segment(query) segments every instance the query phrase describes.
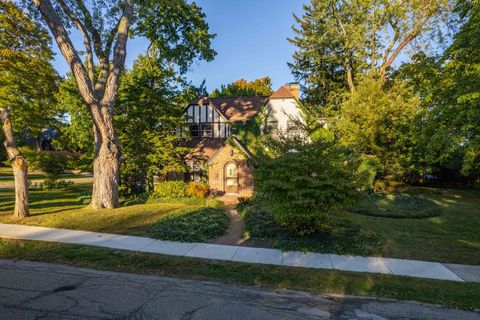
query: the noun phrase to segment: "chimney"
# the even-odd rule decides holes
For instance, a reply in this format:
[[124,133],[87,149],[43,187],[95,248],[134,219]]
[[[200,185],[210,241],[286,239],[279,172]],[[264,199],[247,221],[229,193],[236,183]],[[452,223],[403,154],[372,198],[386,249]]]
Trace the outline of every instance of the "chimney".
[[298,100],[299,98],[299,84],[296,82],[291,82],[293,83],[288,83],[283,86]]

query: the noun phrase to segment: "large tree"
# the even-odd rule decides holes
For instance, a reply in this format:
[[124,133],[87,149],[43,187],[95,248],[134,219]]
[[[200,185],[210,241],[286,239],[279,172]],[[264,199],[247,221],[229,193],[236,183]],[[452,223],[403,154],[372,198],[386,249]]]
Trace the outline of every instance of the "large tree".
[[389,176],[400,179],[409,173],[409,168],[413,161],[413,130],[419,107],[419,99],[415,96],[411,87],[399,80],[385,87],[380,79],[371,76],[365,78],[358,82],[357,89],[343,102],[337,117],[332,122],[332,126],[337,134],[339,144],[350,147],[358,153],[378,160],[380,164],[380,172],[378,172],[378,178]]
[[452,11],[454,0],[435,0],[431,1],[415,0],[355,0],[351,1],[339,0],[312,0],[310,5],[304,5],[305,12],[302,17],[295,16],[298,26],[293,27],[296,36],[289,40],[298,48],[293,57],[294,61],[290,66],[295,77],[301,82],[307,101],[324,106],[335,101],[336,97],[345,90],[354,91],[357,83],[363,74],[371,72],[386,81],[388,71],[409,45],[416,39],[415,45],[421,44],[422,37],[430,36],[442,29],[442,23],[446,21],[445,17]]
[[[209,34],[204,14],[195,3],[188,3],[184,0],[143,0],[139,1],[129,0],[95,0],[87,2],[80,0],[32,0],[35,6],[48,26],[77,83],[80,94],[87,106],[92,118],[95,144],[93,168],[94,172],[93,192],[91,206],[97,209],[118,207],[118,188],[121,152],[118,143],[113,121],[114,108],[120,76],[124,68],[128,37],[133,34],[146,37],[150,42],[150,48],[165,58],[171,64],[185,70],[196,57],[211,60],[215,53],[210,47],[210,41],[214,35]],[[85,56],[85,63],[80,55],[80,51],[72,42],[68,30],[75,29],[83,37]],[[95,73],[95,64],[99,66]]]
[[57,88],[58,76],[50,62],[53,56],[47,31],[38,24],[31,20],[11,2],[0,2],[0,118],[3,124],[4,144],[13,169],[15,184],[15,207],[14,216],[20,218],[29,215],[27,173],[27,161],[16,146],[15,132],[26,132],[33,136],[37,136],[43,127],[51,121],[55,112],[54,94]]
[[185,172],[187,168],[182,159],[187,150],[182,144],[181,135],[178,134],[178,129],[185,126],[183,112],[187,104],[198,96],[198,91],[172,69],[159,60],[144,56],[140,56],[135,62],[132,69],[127,71],[122,78],[117,102],[118,108],[115,118],[115,124],[118,129],[119,138],[123,153],[121,176],[122,187],[125,194],[142,193],[152,189],[154,176],[164,178],[173,173]]
[[398,72],[398,77],[405,80],[414,87],[416,92],[421,98],[421,116],[419,120],[417,134],[418,144],[417,149],[418,157],[422,159],[426,166],[430,166],[434,172],[443,171],[469,176],[474,179],[480,177],[480,39],[480,4],[466,8],[468,20],[456,35],[451,46],[441,56],[429,56],[424,53],[417,54],[411,63],[403,65]]

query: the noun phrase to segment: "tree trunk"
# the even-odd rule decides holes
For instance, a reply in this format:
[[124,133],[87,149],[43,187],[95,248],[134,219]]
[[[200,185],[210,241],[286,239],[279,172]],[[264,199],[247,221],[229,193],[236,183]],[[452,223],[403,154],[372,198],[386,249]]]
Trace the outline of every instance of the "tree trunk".
[[[100,118],[104,121],[95,121],[98,115],[93,112],[94,124],[94,128],[95,148],[93,164],[93,185],[92,200],[90,206],[94,209],[109,209],[119,207],[118,198],[119,173],[120,163],[120,158],[121,154],[113,128],[113,120],[109,113]],[[98,110],[96,106],[91,106],[91,110]]]
[[27,166],[27,162],[18,149],[15,144],[11,120],[10,117],[10,112],[6,109],[0,107],[0,117],[3,123],[3,129],[5,137],[5,141],[4,144],[8,155],[11,162],[14,176],[15,186],[15,203],[14,218],[23,218],[29,215],[29,198],[28,185]]

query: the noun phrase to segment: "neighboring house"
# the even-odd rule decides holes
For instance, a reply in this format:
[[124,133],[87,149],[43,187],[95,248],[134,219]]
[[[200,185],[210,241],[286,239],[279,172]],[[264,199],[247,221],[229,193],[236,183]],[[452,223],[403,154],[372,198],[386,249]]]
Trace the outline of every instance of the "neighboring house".
[[298,103],[299,93],[299,88],[297,84],[286,84],[270,96],[214,98],[204,97],[190,103],[185,110],[185,115],[189,124],[189,130],[192,138],[186,145],[192,148],[192,152],[185,158],[190,170],[190,176],[192,181],[207,181],[213,194],[233,194],[248,195],[253,192],[253,167],[249,160],[252,156],[250,151],[232,132],[232,125],[236,123],[242,123],[250,121],[261,114],[264,122],[263,131],[282,132],[291,135],[298,135],[300,131],[295,124],[303,119],[301,110]]

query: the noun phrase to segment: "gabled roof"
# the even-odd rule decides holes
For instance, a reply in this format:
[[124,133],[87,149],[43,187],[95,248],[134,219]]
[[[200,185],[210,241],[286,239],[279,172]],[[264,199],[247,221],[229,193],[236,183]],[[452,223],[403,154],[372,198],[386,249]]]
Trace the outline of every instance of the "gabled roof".
[[[219,152],[226,144],[228,139],[224,138],[194,138],[186,143],[186,146],[193,149],[188,155],[188,158],[202,158],[207,159],[209,164],[216,156]],[[248,158],[252,158],[252,154],[248,149],[237,137],[231,135],[230,139]]]
[[215,98],[203,97],[190,103],[191,104],[205,104],[209,103],[213,104],[223,117],[224,116],[228,120],[234,122],[244,122],[248,121],[254,117],[265,103],[269,96],[253,96],[251,97],[223,97]]
[[296,97],[284,86],[281,87],[268,98],[271,99],[287,99],[291,98],[296,99]]
[[189,154],[190,157],[198,157],[205,158],[209,159],[220,150],[224,146],[227,139],[225,138],[193,138],[192,140],[186,142],[186,146],[193,149]]

